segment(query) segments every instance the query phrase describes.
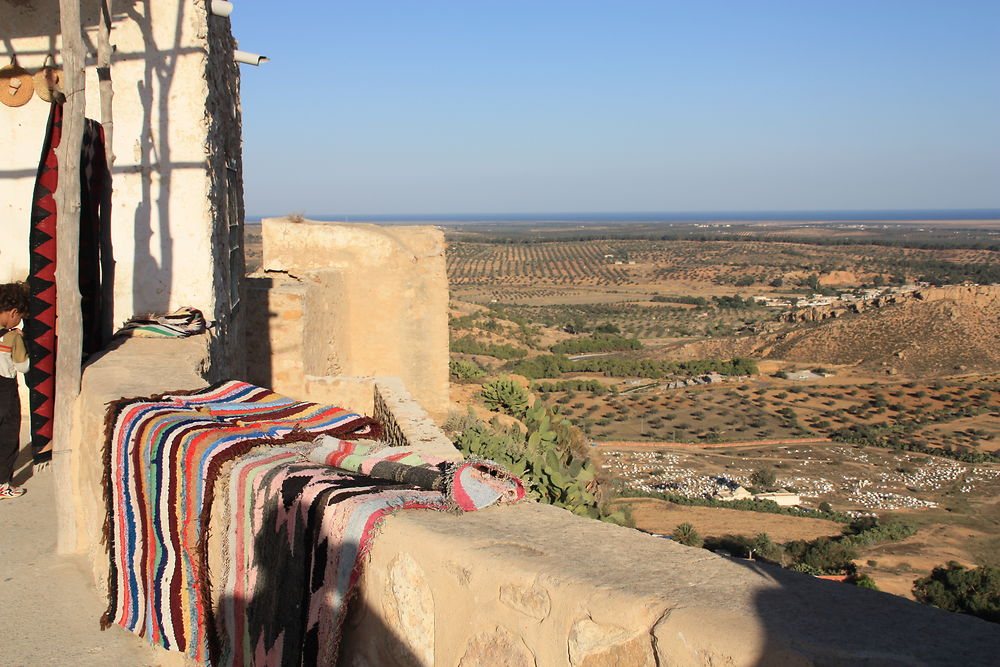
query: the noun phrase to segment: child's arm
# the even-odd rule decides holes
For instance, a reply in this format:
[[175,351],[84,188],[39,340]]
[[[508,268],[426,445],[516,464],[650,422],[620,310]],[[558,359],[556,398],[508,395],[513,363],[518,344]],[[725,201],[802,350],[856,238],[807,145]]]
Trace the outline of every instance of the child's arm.
[[17,372],[26,373],[29,367],[29,361],[25,344],[24,343],[22,331],[19,329],[12,329],[5,334],[0,342],[5,347],[9,347],[14,368]]

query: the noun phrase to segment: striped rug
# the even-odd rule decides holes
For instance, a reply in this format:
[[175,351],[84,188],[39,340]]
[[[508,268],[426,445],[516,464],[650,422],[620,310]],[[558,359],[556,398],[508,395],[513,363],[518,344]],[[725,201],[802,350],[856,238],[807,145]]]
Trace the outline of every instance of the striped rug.
[[109,606],[101,620],[102,628],[115,623],[166,649],[181,651],[202,664],[209,660],[209,642],[213,625],[207,563],[207,525],[220,467],[260,445],[310,440],[318,434],[375,438],[380,430],[375,420],[334,407],[297,401],[245,382],[231,381],[199,391],[120,401],[109,406],[104,481],[107,516],[105,535],[109,552]]
[[370,549],[383,518],[399,509],[474,510],[500,502],[517,502],[525,497],[522,483],[491,462],[455,462],[430,459],[401,448],[380,449],[323,436],[312,446],[295,445],[243,457],[233,465],[226,481],[224,521],[228,527],[222,540],[224,570],[217,621],[222,647],[219,665],[337,665],[340,637],[348,602],[360,576],[364,554]]

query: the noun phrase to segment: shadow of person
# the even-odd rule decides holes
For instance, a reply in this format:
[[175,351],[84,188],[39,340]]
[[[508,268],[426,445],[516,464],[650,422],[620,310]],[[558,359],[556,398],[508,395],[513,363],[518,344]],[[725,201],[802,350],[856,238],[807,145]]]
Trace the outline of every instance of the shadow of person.
[[34,469],[30,444],[30,439],[26,443],[23,439],[15,462],[14,469],[14,473],[12,480],[13,485],[18,486],[24,485],[34,474]]

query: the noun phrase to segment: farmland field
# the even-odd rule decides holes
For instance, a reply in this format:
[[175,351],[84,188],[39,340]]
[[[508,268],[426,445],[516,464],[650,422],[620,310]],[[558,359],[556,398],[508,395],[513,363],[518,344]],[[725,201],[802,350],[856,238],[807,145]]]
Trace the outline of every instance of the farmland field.
[[449,249],[448,274],[452,289],[461,294],[474,287],[488,287],[494,298],[505,301],[505,294],[522,300],[520,288],[529,287],[536,296],[540,286],[569,287],[577,293],[596,286],[608,288],[646,288],[654,295],[661,286],[696,284],[765,287],[778,280],[792,280],[810,273],[825,274],[830,284],[857,285],[874,278],[928,271],[942,263],[953,265],[994,265],[997,252],[983,249],[925,249],[877,246],[811,246],[797,243],[669,240],[594,240],[504,244],[452,241]]
[[[452,292],[452,336],[465,342],[451,357],[481,374],[453,377],[455,400],[482,410],[477,387],[507,373],[524,373],[534,396],[583,431],[604,483],[629,505],[638,528],[668,535],[678,524],[689,523],[711,542],[760,534],[776,542],[839,536],[843,526],[830,520],[678,504],[678,497],[698,503],[725,489],[749,485],[763,469],[775,473],[777,487],[797,492],[802,507],[905,522],[916,534],[859,547],[854,567],[889,592],[908,596],[913,580],[945,561],[999,565],[1000,525],[1000,404],[1000,362],[993,355],[1000,326],[1000,299],[970,287],[968,301],[935,301],[931,291],[912,298],[905,284],[1000,283],[1000,236],[996,227],[919,229],[827,228],[822,239],[815,228],[750,226],[691,230],[631,229],[450,229],[447,269]],[[751,356],[759,370],[750,376],[697,379],[676,363]],[[880,295],[871,309],[843,308],[833,322],[795,306],[796,301],[861,293]],[[552,351],[568,341],[590,342],[595,352],[559,362]],[[602,334],[637,340],[640,345],[606,351],[599,347]],[[784,307],[755,303],[750,296],[768,297]],[[503,345],[516,349],[516,357],[497,352]]]

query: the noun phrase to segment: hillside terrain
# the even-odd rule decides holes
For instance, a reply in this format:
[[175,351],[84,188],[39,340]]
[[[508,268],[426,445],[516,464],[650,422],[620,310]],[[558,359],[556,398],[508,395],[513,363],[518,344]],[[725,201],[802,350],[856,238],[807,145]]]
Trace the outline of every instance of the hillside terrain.
[[[994,372],[1000,369],[1000,287],[926,289],[921,292],[932,299],[908,298],[857,313],[845,311],[838,316],[815,320],[802,317],[792,326],[760,335],[749,335],[683,344],[666,352],[673,358],[682,359],[709,356],[752,356],[798,363],[859,367],[871,372],[924,377],[961,373],[970,369],[979,372]],[[816,308],[820,315],[829,314],[830,308]],[[945,293],[944,298],[937,298],[937,292]]]
[[[623,231],[607,229],[608,238],[586,238],[586,230],[451,231],[448,268],[452,287],[453,399],[485,420],[492,414],[482,402],[482,388],[498,377],[513,377],[551,411],[567,418],[595,444],[589,456],[641,530],[668,535],[681,524],[691,524],[711,548],[721,545],[739,557],[752,544],[763,545],[765,555],[788,567],[848,569],[890,592],[909,596],[913,581],[945,561],[999,566],[1000,450],[1000,285],[1000,271],[996,230],[935,231],[936,239],[911,243],[875,234],[818,240],[805,229],[701,230],[701,239],[673,231],[674,237],[614,238]],[[710,499],[739,485],[750,487],[761,470],[774,472],[776,488],[794,491],[800,509],[787,515],[730,509]],[[841,561],[817,559],[806,546],[826,540],[842,551]],[[871,533],[839,523],[846,516],[890,523]]]
[[[639,530],[668,535],[688,523],[707,545],[742,557],[752,548],[758,557],[808,572],[870,577],[882,590],[910,596],[913,582],[944,562],[1000,566],[1000,267],[1000,222],[975,225],[803,225],[781,224],[575,227],[516,225],[457,226],[447,229],[454,415],[444,427],[465,451],[523,466],[536,495],[588,516],[629,514]],[[712,499],[737,487],[790,492],[798,501],[796,510],[745,500],[740,508]],[[248,266],[260,259],[254,230],[247,229]],[[762,474],[774,476],[770,486],[755,488]]]
[[977,372],[993,372],[1000,368],[1000,347],[997,343],[1000,330],[1000,303],[982,304],[943,300],[931,302],[909,302],[867,312],[847,319],[827,320],[814,327],[795,332],[773,343],[762,356],[797,362],[865,366],[873,371],[882,367],[905,375],[934,376],[973,370]]

